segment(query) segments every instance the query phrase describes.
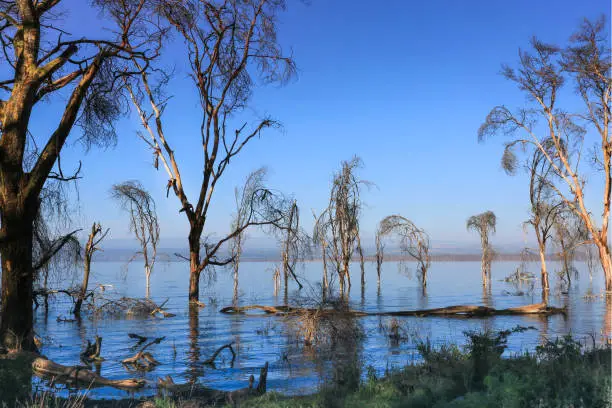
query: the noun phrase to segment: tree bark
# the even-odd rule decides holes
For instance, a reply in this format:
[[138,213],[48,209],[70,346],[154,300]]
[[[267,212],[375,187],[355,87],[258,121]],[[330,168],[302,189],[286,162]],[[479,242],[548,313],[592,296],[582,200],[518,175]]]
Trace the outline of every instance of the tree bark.
[[189,302],[199,302],[199,286],[201,270],[200,265],[200,234],[192,230],[189,236],[190,265]]
[[80,315],[82,304],[87,292],[88,285],[90,273],[91,261],[92,254],[86,250],[85,254],[84,267],[84,275],[82,284],[81,289],[74,308],[74,315],[79,317]]
[[8,348],[36,351],[33,336],[33,291],[34,271],[32,265],[33,224],[38,209],[36,205],[28,208],[24,205],[15,204],[17,197],[9,201],[5,197],[13,192],[4,184],[0,192],[4,197],[4,206],[0,209],[2,226],[0,231],[6,238],[5,244],[0,247],[0,253],[2,268],[2,315],[0,325],[0,342]]

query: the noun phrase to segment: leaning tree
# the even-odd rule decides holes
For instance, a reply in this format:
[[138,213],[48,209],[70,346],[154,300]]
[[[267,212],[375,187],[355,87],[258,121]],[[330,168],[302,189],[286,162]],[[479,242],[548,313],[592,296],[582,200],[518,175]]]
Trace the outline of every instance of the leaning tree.
[[395,234],[400,238],[400,250],[404,253],[415,259],[417,263],[417,270],[421,280],[422,287],[425,288],[427,284],[427,272],[431,264],[430,247],[430,240],[428,235],[424,230],[419,228],[412,222],[406,218],[400,215],[390,215],[381,220],[379,225],[380,237],[377,235],[377,241],[384,236]]
[[494,253],[489,241],[489,235],[496,232],[496,215],[491,211],[486,211],[486,212],[469,217],[466,223],[467,230],[477,232],[481,238],[482,256],[481,266],[482,274],[483,286],[487,286],[490,280],[491,274],[491,264],[493,259]]
[[[87,145],[108,143],[114,136],[113,121],[122,113],[121,102],[122,87],[118,77],[132,74],[132,69],[125,70],[125,61],[136,58],[144,68],[156,51],[147,49],[152,39],[148,21],[148,2],[144,0],[129,0],[123,1],[97,0],[92,3],[107,13],[108,18],[97,21],[111,23],[101,28],[109,28],[97,37],[76,37],[65,31],[67,15],[60,0],[16,0],[0,2],[0,39],[3,77],[0,81],[0,174],[0,256],[2,260],[2,312],[0,327],[0,342],[7,346],[35,349],[32,330],[33,282],[35,276],[32,257],[34,225],[39,209],[41,192],[49,179],[64,180],[74,179],[76,175],[65,175],[60,164],[60,155],[75,125],[82,127],[82,139]],[[39,107],[49,101],[60,107],[57,117],[46,116],[44,122],[49,124],[49,132],[32,132],[32,121],[40,121]],[[134,42],[128,47],[129,38]]]
[[[271,83],[284,83],[291,77],[295,69],[293,60],[283,52],[277,39],[277,16],[285,7],[284,0],[254,0],[211,2],[196,0],[159,0],[157,10],[161,19],[168,22],[184,45],[184,59],[187,63],[201,110],[201,122],[194,133],[175,136],[192,138],[202,149],[203,161],[202,175],[194,202],[188,196],[179,164],[168,135],[164,114],[168,101],[154,84],[158,79],[162,85],[167,76],[155,77],[144,71],[138,60],[134,60],[135,69],[142,71],[139,82],[127,83],[146,135],[141,135],[155,155],[155,168],[161,162],[168,176],[167,195],[171,191],[178,199],[189,224],[188,238],[190,271],[189,296],[190,302],[198,304],[201,272],[211,266],[229,264],[233,258],[220,256],[220,248],[251,226],[281,223],[284,213],[275,211],[270,207],[278,203],[278,197],[269,190],[262,189],[253,194],[248,216],[246,220],[220,239],[211,241],[203,239],[207,218],[214,193],[230,162],[235,160],[245,146],[267,129],[279,124],[270,118],[263,118],[252,126],[245,123],[229,130],[236,115],[248,108],[256,77]],[[146,104],[152,109],[147,111]]]
[[[551,176],[547,180],[550,187],[561,201],[582,220],[593,244],[597,247],[605,279],[606,290],[612,290],[612,262],[608,232],[612,183],[611,159],[612,155],[612,137],[610,133],[611,99],[612,92],[610,39],[605,29],[605,17],[595,22],[586,20],[564,48],[547,44],[535,38],[531,42],[533,52],[519,51],[519,61],[517,69],[505,65],[502,74],[528,96],[530,106],[514,111],[504,106],[497,106],[489,114],[478,132],[479,141],[499,133],[514,136],[513,140],[506,144],[506,151],[514,151],[516,147],[521,147],[523,151],[539,151],[551,167]],[[603,210],[601,219],[593,218],[594,210],[588,206],[584,188],[589,170],[589,161],[603,174],[600,199]],[[567,108],[573,105],[572,99],[561,93],[563,85],[567,82],[571,82],[583,103],[583,109],[571,111]],[[591,160],[584,160],[589,145],[593,145]],[[571,101],[564,107],[560,104],[563,99]]]
[[157,256],[157,249],[160,235],[160,231],[156,209],[155,201],[146,189],[137,181],[127,181],[123,183],[113,185],[111,189],[111,194],[112,198],[118,201],[122,209],[128,212],[130,216],[130,231],[133,232],[140,245],[141,249],[134,254],[128,263],[135,259],[138,255],[142,255],[144,261],[144,265],[146,285],[146,297],[150,297],[150,278]]

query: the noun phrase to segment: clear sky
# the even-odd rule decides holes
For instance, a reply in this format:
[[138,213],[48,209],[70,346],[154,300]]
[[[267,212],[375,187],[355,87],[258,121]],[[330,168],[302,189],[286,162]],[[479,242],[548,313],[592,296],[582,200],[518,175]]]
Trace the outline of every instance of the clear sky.
[[[359,174],[378,186],[362,194],[366,205],[361,223],[365,242],[371,242],[378,221],[386,215],[400,213],[428,231],[435,245],[472,246],[477,238],[465,230],[466,217],[490,209],[498,215],[498,231],[493,244],[519,247],[523,241],[522,223],[528,215],[528,186],[525,176],[508,177],[500,167],[503,138],[478,145],[476,131],[490,109],[500,103],[516,108],[525,104],[524,96],[499,75],[501,63],[515,63],[519,47],[526,47],[533,34],[548,42],[563,44],[584,18],[610,17],[610,0],[453,1],[449,0],[403,1],[311,0],[309,5],[292,1],[281,16],[280,41],[295,56],[299,76],[284,87],[275,86],[255,88],[252,106],[254,114],[269,114],[283,123],[283,131],[270,130],[252,143],[230,166],[215,196],[208,222],[208,232],[227,232],[234,203],[233,189],[253,170],[264,165],[270,169],[269,186],[295,195],[302,209],[302,218],[309,231],[312,224],[311,210],[320,211],[326,204],[332,174],[342,161],[358,154],[366,164]],[[151,154],[134,134],[140,125],[134,117],[120,122],[118,143],[114,149],[90,151],[83,160],[83,178],[79,183],[80,211],[73,221],[78,226],[86,226],[96,219],[110,227],[113,240],[129,238],[128,219],[108,197],[111,184],[131,179],[139,179],[156,198],[165,246],[186,245],[187,223],[175,196],[165,197],[166,174],[151,167]],[[199,113],[179,47],[172,46],[164,61],[177,67],[169,92],[174,95],[165,116],[168,139],[175,149],[191,201],[200,182]],[[66,1],[75,31],[95,15],[82,1]],[[64,154],[62,162],[66,170],[74,165],[82,149],[75,144]],[[593,178],[589,194],[601,194],[601,178]],[[36,131],[44,132],[46,122],[43,118]]]

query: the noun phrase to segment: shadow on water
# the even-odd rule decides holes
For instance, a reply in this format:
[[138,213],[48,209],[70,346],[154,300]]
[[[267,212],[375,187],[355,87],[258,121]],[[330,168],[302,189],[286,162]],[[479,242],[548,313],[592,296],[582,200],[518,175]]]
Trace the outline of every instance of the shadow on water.
[[[452,342],[462,345],[465,341],[463,332],[469,330],[501,330],[521,325],[538,328],[513,335],[509,340],[508,353],[532,350],[545,338],[551,339],[569,333],[584,339],[595,333],[600,341],[612,333],[612,301],[606,304],[600,295],[603,282],[596,274],[590,287],[586,267],[580,266],[580,277],[566,294],[550,291],[550,305],[568,307],[568,317],[501,316],[478,319],[459,319],[403,317],[398,321],[414,338],[391,345],[388,336],[378,330],[380,319],[367,317],[346,322],[335,329],[334,339],[328,347],[306,347],[298,340],[290,318],[263,316],[230,316],[217,312],[222,307],[231,305],[235,298],[232,271],[220,270],[217,281],[202,289],[202,298],[214,297],[205,308],[188,307],[183,282],[187,282],[188,270],[183,263],[173,263],[151,275],[151,291],[153,300],[160,303],[169,298],[166,308],[176,317],[137,319],[119,318],[83,319],[81,324],[57,321],[70,313],[70,302],[60,298],[51,301],[47,310],[41,306],[36,313],[36,332],[43,340],[41,352],[56,362],[67,365],[80,365],[79,356],[85,345],[97,335],[104,338],[102,353],[105,360],[100,368],[103,375],[115,379],[131,377],[120,362],[135,353],[129,349],[127,333],[138,333],[151,338],[166,336],[166,340],[150,350],[162,364],[152,371],[137,375],[152,383],[169,374],[176,383],[199,382],[216,389],[231,390],[244,387],[252,373],[256,376],[266,361],[270,364],[268,383],[269,389],[285,393],[309,393],[327,381],[333,381],[340,387],[353,387],[352,381],[365,377],[364,368],[370,366],[379,376],[388,368],[401,366],[420,358],[416,351],[415,338],[430,339],[436,344]],[[381,282],[377,285],[376,265],[366,265],[366,286],[360,288],[359,280],[346,297],[352,309],[375,311],[426,309],[455,305],[473,304],[504,308],[540,302],[539,286],[518,287],[495,279],[486,287],[482,287],[479,262],[433,263],[425,291],[417,279],[397,272],[398,268],[390,262],[385,264]],[[275,291],[276,284],[271,285],[270,273],[274,265],[262,262],[242,262],[240,276],[240,304],[275,305],[281,303],[299,303],[309,296],[318,298],[322,292],[322,265],[315,262],[306,263],[303,272],[306,288],[299,292],[294,282]],[[96,283],[113,284],[114,296],[142,297],[141,266],[134,263],[126,281],[119,278],[122,263],[94,263]],[[220,354],[215,368],[203,364],[219,347],[234,342],[236,358],[232,365],[227,350]],[[493,276],[505,276],[517,269],[513,262],[498,262],[493,265]],[[97,397],[125,397],[125,392],[103,388],[91,390],[90,395]],[[338,293],[337,277],[330,273],[329,280],[333,295]],[[141,394],[154,394],[155,388],[145,388]],[[596,295],[589,302],[584,298],[587,292]],[[352,270],[360,271],[356,263]]]

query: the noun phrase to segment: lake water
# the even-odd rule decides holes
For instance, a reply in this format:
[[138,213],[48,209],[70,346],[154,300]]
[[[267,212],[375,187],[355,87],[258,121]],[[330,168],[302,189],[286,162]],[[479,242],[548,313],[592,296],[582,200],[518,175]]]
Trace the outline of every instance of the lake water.
[[[505,316],[477,319],[400,317],[400,324],[408,340],[392,343],[381,327],[389,324],[390,318],[368,317],[357,319],[356,324],[364,336],[344,342],[344,346],[315,352],[298,344],[288,319],[276,316],[253,316],[220,314],[219,309],[232,304],[233,286],[231,270],[219,268],[214,281],[202,283],[200,299],[207,305],[197,313],[190,313],[187,305],[188,263],[173,262],[157,264],[151,279],[151,296],[158,304],[169,298],[166,308],[177,316],[169,318],[83,320],[81,324],[57,321],[57,316],[70,318],[71,302],[62,294],[51,302],[46,316],[42,307],[36,311],[35,330],[44,343],[40,351],[54,361],[67,365],[77,365],[84,346],[97,335],[103,337],[101,374],[112,379],[139,377],[151,382],[136,395],[154,394],[156,378],[171,375],[176,384],[195,380],[214,389],[232,390],[245,387],[251,374],[258,378],[260,368],[269,361],[268,389],[290,394],[308,393],[313,391],[341,365],[356,361],[360,367],[371,366],[379,373],[417,361],[416,339],[428,339],[437,344],[448,342],[463,344],[463,330],[508,329],[519,325],[537,328],[510,336],[508,354],[532,349],[545,338],[553,338],[570,333],[591,342],[591,335],[599,342],[611,335],[612,309],[602,298],[583,298],[586,293],[601,294],[603,286],[602,272],[597,269],[591,281],[585,264],[577,263],[580,275],[567,294],[555,289],[558,280],[551,272],[551,295],[548,303],[554,306],[567,306],[569,314],[546,317]],[[386,311],[431,308],[462,304],[487,305],[497,309],[541,302],[538,278],[532,290],[522,287],[523,294],[517,295],[517,287],[499,280],[515,270],[519,262],[497,262],[493,264],[491,290],[483,292],[479,262],[434,262],[428,274],[427,294],[421,291],[417,279],[400,272],[405,266],[414,269],[414,264],[384,263],[380,291],[377,287],[374,263],[366,263],[366,287],[362,295],[358,264],[353,265],[353,286],[350,294],[351,308],[368,311]],[[239,304],[283,305],[283,288],[275,296],[272,276],[274,264],[262,262],[244,262],[240,267]],[[99,262],[92,265],[91,287],[97,283],[114,285],[103,294],[107,297],[144,297],[144,270],[136,263],[131,264],[126,277],[124,263]],[[152,371],[140,374],[129,373],[121,364],[122,359],[133,355],[135,341],[127,337],[130,332],[151,338],[165,336],[165,341],[148,349],[161,364]],[[299,293],[293,283],[289,287],[289,304],[298,297],[316,296],[322,272],[322,263],[309,261],[299,271],[307,283]],[[229,350],[222,351],[215,368],[201,364],[220,346],[233,341],[237,356],[232,366]],[[121,398],[129,394],[108,387],[90,390],[90,396]],[[528,269],[537,275],[540,265],[532,263]],[[549,267],[552,272],[560,267],[553,263]]]

